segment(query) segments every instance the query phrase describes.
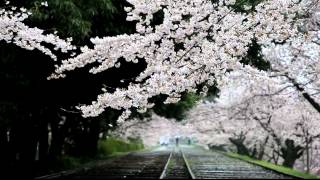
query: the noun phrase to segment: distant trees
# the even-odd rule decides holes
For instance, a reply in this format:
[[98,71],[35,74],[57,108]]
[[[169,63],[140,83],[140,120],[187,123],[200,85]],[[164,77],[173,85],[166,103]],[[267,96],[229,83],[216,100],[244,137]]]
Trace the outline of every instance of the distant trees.
[[140,138],[142,139],[144,144],[149,147],[158,145],[160,138],[172,138],[178,135],[185,135],[187,134],[184,130],[180,123],[178,121],[177,123],[175,119],[169,119],[159,116],[154,113],[148,118],[144,118],[144,120],[135,119],[128,121],[127,121],[120,125],[119,126],[116,130],[111,133],[114,135],[119,136],[127,139],[130,138]]
[[[286,166],[293,167],[296,161],[301,158],[304,153],[308,156],[306,162],[310,162],[311,156],[312,143],[319,141],[320,130],[319,132],[320,125],[319,121],[320,115],[307,101],[296,92],[294,88],[283,88],[283,84],[272,84],[263,80],[250,82],[250,79],[244,78],[240,73],[231,73],[230,78],[229,85],[222,89],[220,96],[215,103],[211,102],[203,103],[199,105],[189,113],[188,120],[189,125],[197,126],[198,133],[210,133],[212,137],[204,136],[204,138],[211,138],[207,144],[226,145],[234,144],[238,153],[250,156],[259,159],[266,159],[275,163],[281,163]],[[306,165],[307,170],[310,171],[310,165]],[[202,135],[196,136],[201,139]]]

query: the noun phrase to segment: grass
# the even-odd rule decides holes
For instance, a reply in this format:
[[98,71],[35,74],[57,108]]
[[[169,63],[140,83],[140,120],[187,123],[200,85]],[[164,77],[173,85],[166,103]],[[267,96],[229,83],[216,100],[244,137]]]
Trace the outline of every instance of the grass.
[[50,168],[52,172],[68,170],[77,168],[87,164],[93,163],[97,160],[105,159],[116,156],[121,155],[127,154],[129,152],[136,151],[144,149],[144,146],[141,140],[138,140],[132,139],[128,141],[125,141],[121,139],[110,137],[110,138],[103,140],[99,140],[98,142],[97,153],[96,157],[76,157],[68,155],[63,155],[56,160],[52,165],[53,167]]
[[279,165],[276,165],[272,163],[265,161],[261,160],[257,160],[250,158],[251,157],[241,155],[234,153],[227,152],[227,153],[224,152],[223,154],[227,155],[227,156],[245,161],[249,162],[250,163],[258,165],[278,172],[299,178],[308,179],[320,179],[320,177],[315,175],[313,175],[303,172],[293,169]]
[[116,138],[111,137],[105,140],[99,140],[98,145],[98,155],[103,157],[108,156],[125,152],[135,151],[140,150],[144,148],[144,146],[141,140],[130,139],[132,140],[128,141],[129,142]]

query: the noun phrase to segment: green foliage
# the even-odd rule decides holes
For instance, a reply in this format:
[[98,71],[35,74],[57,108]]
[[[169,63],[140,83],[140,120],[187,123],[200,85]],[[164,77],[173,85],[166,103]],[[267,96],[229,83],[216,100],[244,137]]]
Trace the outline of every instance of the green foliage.
[[[196,105],[197,101],[199,101],[201,97],[195,93],[187,93],[183,95],[182,94],[181,100],[177,103],[172,104],[168,104],[156,103],[156,104],[153,109],[154,112],[159,115],[168,118],[174,118],[177,120],[181,120],[185,117],[185,113],[190,109]],[[159,98],[164,98],[162,97],[156,97]]]
[[144,148],[144,146],[141,140],[137,139],[129,139],[129,142],[124,141],[120,139],[112,137],[109,138],[105,140],[99,140],[98,143],[98,152],[99,156],[108,156],[117,153],[133,151],[140,150]]
[[[116,121],[117,118],[121,115],[121,111],[119,110],[115,110],[110,108],[106,108],[104,112],[103,113],[99,115],[98,119],[100,119],[102,123],[100,127],[101,127],[101,132],[108,132],[109,130],[113,130],[118,127],[116,126],[118,125]],[[112,127],[109,126],[112,125]]]
[[212,102],[215,102],[216,98],[220,97],[219,96],[220,89],[218,87],[217,89],[217,84],[214,85],[208,88],[207,97],[206,95],[205,99]]
[[230,152],[228,153],[223,153],[226,155],[230,157],[242,160],[254,164],[264,167],[268,169],[271,169],[278,172],[292,176],[299,178],[308,179],[320,179],[320,177],[303,172],[293,169],[278,165],[276,165],[272,163],[261,160],[256,160],[251,158],[247,156],[240,155],[235,153],[230,153]]
[[135,29],[134,23],[124,23],[126,14],[123,8],[128,5],[125,0],[53,0],[47,0],[48,4],[48,7],[41,6],[41,0],[34,0],[24,4],[32,11],[31,24],[53,32],[58,30],[58,34],[63,37],[73,37],[75,43],[80,43],[87,40],[93,36],[98,36],[113,35],[123,33],[132,33]]
[[80,166],[81,164],[81,159],[79,158],[74,157],[66,155],[63,156],[59,158],[58,159],[57,168],[59,169],[63,169],[63,170],[75,168]]
[[85,165],[87,166],[94,165],[95,161],[101,158],[105,159],[105,158],[122,153],[144,149],[144,146],[141,139],[134,139],[132,138],[127,142],[123,140],[111,137],[105,140],[99,140],[98,143],[98,153],[96,157],[88,157],[84,156],[78,157],[65,154],[61,156],[56,158],[54,161],[49,164],[51,172],[46,172],[45,174],[67,170],[74,169]]
[[271,66],[269,62],[265,61],[261,55],[261,49],[260,44],[259,46],[255,40],[254,39],[250,47],[249,48],[247,55],[243,58],[240,62],[246,65],[250,65],[255,67],[261,70],[267,71],[267,70],[271,68]]
[[181,96],[181,100],[179,102],[170,104],[164,104],[163,102],[168,97],[165,95],[161,95],[154,97],[149,101],[152,102],[156,105],[151,109],[147,109],[149,110],[145,113],[139,113],[135,110],[133,109],[132,113],[131,118],[136,118],[143,119],[151,117],[152,113],[155,113],[160,116],[168,118],[173,118],[179,121],[183,120],[185,118],[186,112],[196,105],[196,104],[201,98],[201,96],[196,93],[185,93]]
[[[254,11],[255,6],[256,6],[263,1],[265,0],[237,0],[235,4],[232,7],[235,11],[240,12],[247,12]],[[246,9],[245,6],[251,7],[250,9]]]

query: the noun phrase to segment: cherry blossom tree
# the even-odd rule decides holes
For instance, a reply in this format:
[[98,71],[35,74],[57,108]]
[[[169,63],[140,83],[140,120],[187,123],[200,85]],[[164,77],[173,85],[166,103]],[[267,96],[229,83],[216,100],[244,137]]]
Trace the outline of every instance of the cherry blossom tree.
[[[28,50],[32,50],[36,49],[45,54],[49,56],[56,61],[57,57],[56,53],[59,52],[66,53],[69,51],[74,50],[77,48],[71,44],[72,38],[68,38],[66,41],[60,38],[55,34],[45,34],[44,30],[37,28],[31,28],[22,22],[29,17],[28,16],[32,14],[24,8],[19,9],[13,6],[9,8],[9,1],[7,1],[8,8],[0,8],[0,39],[8,43],[13,43],[20,47]],[[49,44],[54,47],[50,49],[48,46]]]
[[[282,162],[283,165],[292,167],[297,159],[301,157],[303,153],[307,154],[308,163],[310,160],[310,151],[312,143],[318,141],[319,135],[319,114],[304,98],[301,94],[296,92],[293,86],[287,87],[289,84],[283,84],[281,78],[273,79],[275,81],[255,80],[248,78],[249,74],[240,71],[230,73],[228,83],[225,84],[225,89],[221,89],[221,94],[215,103],[209,102],[198,105],[195,109],[191,111],[188,118],[188,122],[197,127],[199,133],[211,134],[209,143],[220,144],[221,142],[230,146],[230,143],[234,144],[237,148],[238,153],[249,155],[259,159],[265,158],[273,161],[276,163]],[[209,136],[197,136],[206,138]],[[218,139],[223,137],[222,142]]]
[[[274,119],[274,123],[273,128],[279,136],[288,139],[292,139],[297,144],[301,146],[303,151],[302,151],[306,156],[306,163],[307,171],[310,172],[310,166],[312,150],[311,149],[315,147],[311,144],[318,142],[320,137],[319,124],[318,122],[320,117],[317,111],[315,111],[307,102],[303,101],[302,102],[289,105],[278,110],[282,112],[280,114],[278,111],[275,113],[276,117]],[[283,132],[283,128],[289,129]]]
[[[90,69],[90,73],[98,73],[121,65],[118,59],[123,58],[127,61],[132,62],[145,61],[147,65],[146,69],[137,77],[132,77],[127,88],[117,88],[111,92],[104,89],[102,94],[90,105],[80,105],[79,109],[83,112],[83,117],[97,116],[107,107],[124,110],[124,114],[119,117],[121,121],[130,115],[130,108],[136,108],[142,112],[154,105],[148,101],[153,97],[160,94],[164,94],[168,96],[166,103],[173,103],[179,100],[182,92],[189,91],[195,91],[201,85],[205,93],[207,86],[211,86],[223,76],[227,70],[238,68],[242,65],[238,62],[245,56],[252,39],[257,39],[258,44],[269,45],[273,42],[282,42],[298,34],[298,26],[294,20],[298,15],[302,15],[306,12],[308,7],[306,3],[293,0],[271,0],[262,2],[254,7],[254,11],[240,12],[234,11],[232,7],[237,1],[231,0],[221,0],[212,2],[207,0],[195,1],[157,1],[156,2],[129,0],[133,7],[126,7],[128,21],[137,21],[136,28],[137,33],[129,35],[125,34],[113,37],[93,38],[92,42],[95,48],[82,47],[80,54],[62,61],[62,64],[57,66],[56,71],[49,78],[65,77],[67,71],[71,71],[94,63],[99,65]],[[70,49],[63,41],[55,42],[51,40],[58,37],[50,34],[42,37],[42,30],[37,30],[29,41],[38,38],[32,46],[57,59],[51,52],[39,43],[42,41],[57,44],[58,48]],[[12,21],[17,32],[22,33],[24,27],[17,26],[25,17],[18,19],[15,14],[8,16],[8,11],[3,11],[4,24]],[[153,22],[156,12],[164,15],[160,23]],[[17,35],[14,33],[3,33],[2,39],[11,39]],[[44,39],[50,37],[51,41]],[[17,43],[26,41],[13,41]]]
[[[127,61],[137,62],[142,58],[147,64],[146,69],[125,89],[116,89],[113,93],[107,92],[98,96],[98,100],[93,102],[92,105],[80,107],[85,116],[95,116],[101,113],[105,107],[111,107],[117,109],[126,109],[120,119],[128,117],[130,107],[139,108],[142,112],[154,105],[148,100],[159,94],[165,94],[169,96],[165,103],[173,103],[179,100],[181,91],[194,91],[199,84],[213,85],[213,81],[224,75],[227,69],[235,69],[240,66],[239,61],[245,54],[252,39],[257,38],[259,43],[268,44],[273,40],[280,42],[292,36],[296,33],[292,20],[293,16],[289,16],[285,14],[293,14],[302,9],[300,5],[290,1],[268,1],[257,6],[255,13],[235,13],[230,6],[235,1],[220,1],[216,4],[209,1],[190,2],[186,1],[164,1],[145,4],[140,1],[128,1],[133,4],[134,8],[127,8],[128,14],[128,20],[137,20],[137,34],[97,39],[91,40],[95,45],[94,49],[83,49],[80,55],[64,61],[56,70],[52,77],[63,77],[65,72],[99,61],[101,65],[90,70],[91,73],[98,73],[115,66],[120,66],[118,59],[123,56]],[[163,23],[153,27],[151,22],[153,14],[163,10]],[[176,11],[182,8],[186,11]],[[273,18],[274,15],[283,18]]]
[[267,60],[272,64],[270,76],[280,76],[284,77],[284,80],[291,84],[296,90],[300,92],[307,101],[320,113],[319,96],[319,47],[319,37],[320,10],[319,1],[315,1],[308,1],[310,7],[305,16],[297,21],[298,30],[301,32],[287,39],[284,43],[280,44],[275,42],[263,47],[262,53]]

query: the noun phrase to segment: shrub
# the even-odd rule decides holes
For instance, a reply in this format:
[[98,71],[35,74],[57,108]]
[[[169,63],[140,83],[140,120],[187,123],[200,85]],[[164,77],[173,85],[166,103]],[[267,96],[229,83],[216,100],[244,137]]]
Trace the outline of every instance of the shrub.
[[111,137],[105,140],[99,140],[98,145],[98,154],[101,156],[108,156],[116,153],[123,152],[127,152],[132,151],[139,150],[144,148],[142,141],[138,139],[133,139],[129,138],[128,141],[125,141],[117,138]]

